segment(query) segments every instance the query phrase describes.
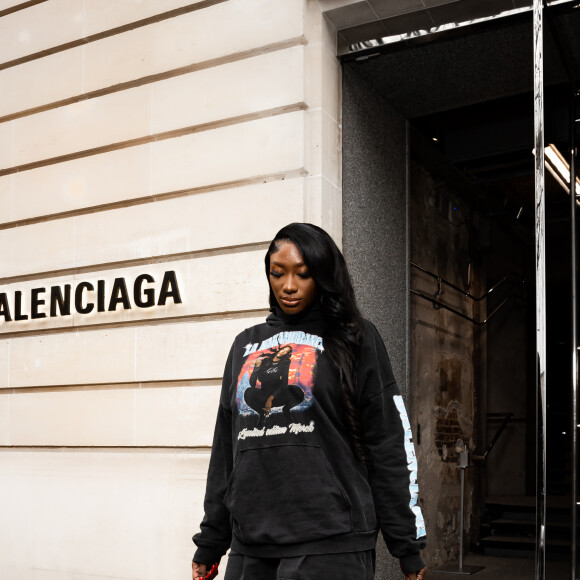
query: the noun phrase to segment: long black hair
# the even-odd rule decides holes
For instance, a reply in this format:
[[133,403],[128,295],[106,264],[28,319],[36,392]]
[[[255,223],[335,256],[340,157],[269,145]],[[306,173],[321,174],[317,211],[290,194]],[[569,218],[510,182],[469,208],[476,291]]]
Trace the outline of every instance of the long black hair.
[[[344,257],[328,233],[316,225],[305,223],[293,223],[284,227],[276,234],[267,251],[265,259],[266,275],[269,281],[270,263],[271,255],[278,252],[280,242],[292,242],[298,249],[315,283],[318,296],[318,303],[323,313],[324,323],[323,337],[325,351],[331,364],[336,370],[338,374],[345,418],[353,449],[358,459],[364,462],[365,454],[357,402],[357,363],[363,332],[363,320],[356,303],[353,287]],[[271,308],[278,307],[278,303],[270,285],[269,299]]]

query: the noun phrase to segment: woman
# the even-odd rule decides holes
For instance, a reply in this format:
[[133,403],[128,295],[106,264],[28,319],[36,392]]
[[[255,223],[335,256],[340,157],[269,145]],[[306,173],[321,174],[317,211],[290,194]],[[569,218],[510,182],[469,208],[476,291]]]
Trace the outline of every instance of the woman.
[[[421,580],[426,568],[419,551],[425,546],[425,528],[417,502],[416,465],[410,427],[383,342],[374,326],[360,316],[343,256],[327,233],[312,224],[291,224],[278,232],[268,249],[265,261],[270,290],[271,313],[264,323],[245,330],[234,341],[226,364],[209,470],[201,531],[192,538],[197,546],[193,564],[193,578],[197,580],[231,548],[224,580],[303,580],[327,578],[362,580],[373,579],[377,533],[380,529],[392,554],[399,558],[406,580]],[[288,382],[302,393],[294,400],[288,393]],[[273,413],[281,396],[283,412]],[[269,380],[261,365],[266,369],[276,367]]]

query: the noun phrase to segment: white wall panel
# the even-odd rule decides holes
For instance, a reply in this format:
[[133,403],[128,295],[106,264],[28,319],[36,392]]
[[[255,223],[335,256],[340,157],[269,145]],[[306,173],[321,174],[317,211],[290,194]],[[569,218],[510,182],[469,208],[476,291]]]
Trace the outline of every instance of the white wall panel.
[[12,187],[13,175],[7,175],[9,176],[0,177],[0,207],[4,208],[1,214],[0,221],[11,221],[13,212],[12,203]]
[[9,445],[10,443],[9,431],[10,425],[10,395],[5,392],[0,392],[0,446]]
[[213,423],[218,409],[220,386],[170,386],[127,389],[72,390],[52,392],[25,392],[0,396],[0,445],[32,446],[170,446],[180,447],[211,446],[213,435]]
[[[268,242],[279,228],[291,221],[302,221],[304,177],[207,192],[116,209],[0,230],[0,277],[19,276],[41,272],[57,271],[64,268],[94,265],[241,245],[256,242]],[[264,215],[269,215],[268,219],[256,219],[256,207]],[[212,228],[207,226],[210,215]],[[38,241],[42,239],[42,252]]]
[[162,193],[252,177],[263,174],[286,171],[304,167],[304,113],[300,111],[225,127],[209,131],[152,143],[152,191]]
[[[15,282],[1,286],[0,291],[7,295],[12,321],[6,321],[5,316],[0,316],[0,334],[77,326],[152,320],[171,317],[250,310],[267,308],[268,288],[263,266],[264,249],[256,251],[246,251],[159,263],[113,269],[88,273]],[[50,316],[51,287],[59,287],[63,295],[65,284],[71,285],[70,315]],[[164,276],[167,271],[174,271],[182,303],[177,303],[170,295],[164,305],[159,305],[160,292]],[[108,311],[114,282],[118,278],[124,278],[130,309],[125,309],[122,303],[117,303],[114,311]],[[82,290],[83,304],[93,304],[93,311],[87,314],[81,314],[75,311],[75,290],[80,282],[90,283],[95,290]],[[142,302],[147,300],[147,293],[153,292],[155,306],[139,307],[134,298],[135,282],[141,274],[149,274],[155,281],[151,283],[146,281],[136,288]],[[37,307],[38,314],[46,317],[31,319],[31,290],[40,288],[44,290],[37,296],[45,302]],[[29,320],[15,320],[14,296],[17,291],[21,292],[21,313],[27,316]],[[98,312],[98,280],[103,281],[105,286],[103,295],[105,312]]]
[[0,123],[0,169],[9,168],[13,166],[13,122]]
[[91,383],[131,382],[135,380],[135,328],[115,328],[113,329],[12,338],[10,342],[10,387],[44,386],[57,385],[71,385]]
[[88,36],[105,31],[182,7],[197,4],[202,0],[115,0],[114,11],[108,2],[101,0],[85,0],[85,35]]
[[136,381],[152,380],[175,380],[193,378],[210,378],[221,377],[230,347],[236,335],[247,327],[263,322],[266,316],[257,316],[212,322],[192,322],[176,323],[165,329],[157,326],[143,327],[137,328],[136,349]]
[[[269,241],[278,229],[287,223],[294,221],[302,221],[304,178],[295,178],[214,191],[79,216],[75,220],[75,264],[80,266],[141,258]],[[267,215],[269,219],[256,219],[256,207],[261,215]]]
[[84,16],[83,4],[84,0],[51,0],[10,14],[0,18],[0,62],[6,62],[63,44],[82,37]]
[[[120,150],[21,172],[8,176],[0,177],[0,190],[5,186],[1,184],[11,178],[12,187],[11,220],[18,220],[46,215],[146,196],[150,194],[149,184],[150,144]],[[6,216],[0,214],[0,220],[7,220]]]
[[23,4],[25,0],[0,0],[0,10],[6,10],[6,9],[14,7],[20,4]]
[[[13,193],[12,218],[16,220],[88,207],[96,205],[184,189],[208,186],[232,180],[238,180],[281,171],[290,171],[302,168],[304,163],[304,123],[303,112],[299,111],[211,130],[176,138],[56,164],[14,174],[12,189]],[[150,147],[152,160],[149,167]],[[7,180],[8,176],[3,176],[0,181]]]
[[193,452],[128,452],[120,450],[102,451],[12,451],[0,452],[0,474],[2,478],[0,541],[2,545],[0,560],[0,576],[4,580],[92,580],[96,578],[153,580],[191,577],[192,533],[199,529],[209,453]]
[[135,424],[135,389],[109,389],[93,391],[72,391],[19,393],[10,396],[10,436],[12,445],[27,446],[47,445],[78,446],[129,446],[134,444]]
[[182,446],[211,446],[213,438],[213,427],[218,408],[221,386],[210,386],[143,388],[136,391],[136,427],[135,444],[139,446],[153,445]]
[[65,390],[53,392],[21,392],[0,395],[0,445],[35,446],[176,446],[180,447],[211,446],[213,435],[213,425],[219,402],[220,386],[173,386],[169,385],[161,387],[129,388],[101,388],[97,390]]
[[[85,45],[85,62],[84,91],[90,91],[188,65],[226,56],[287,39],[301,36],[303,31],[303,0],[252,0],[251,4],[246,0],[231,0],[175,18],[170,19]],[[111,66],[111,54],[124,55]]]
[[14,146],[13,165],[19,165],[108,145],[149,135],[150,131],[150,86],[145,86],[88,100],[14,120]]
[[8,387],[9,383],[10,369],[10,340],[0,340],[0,388],[4,388]]
[[198,71],[152,84],[152,133],[158,133],[239,115],[257,112],[304,101],[304,46],[297,46],[292,48],[262,55]]
[[[304,47],[300,46],[294,48],[239,61],[84,101],[22,118],[0,125],[0,168],[24,164],[121,142],[163,132],[297,103],[304,101],[303,72]],[[232,93],[236,93],[236,99],[231,98]]]
[[83,46],[57,53],[12,67],[0,71],[0,117],[31,108],[61,100],[74,95],[82,94]]
[[74,266],[74,244],[75,236],[73,219],[69,219],[58,222],[45,222],[23,227],[0,230],[0,277],[11,276],[16,276],[23,273],[30,273],[54,270],[54,264],[59,264],[60,269]]

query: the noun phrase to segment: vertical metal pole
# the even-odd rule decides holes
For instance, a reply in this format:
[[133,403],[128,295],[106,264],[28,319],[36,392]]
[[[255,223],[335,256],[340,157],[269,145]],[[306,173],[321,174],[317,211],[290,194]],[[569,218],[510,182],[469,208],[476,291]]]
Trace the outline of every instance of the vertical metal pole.
[[460,575],[463,571],[463,545],[464,523],[464,498],[465,476],[465,468],[461,468],[461,480],[460,503],[460,514],[459,529],[460,533],[459,544],[459,571]]
[[572,314],[572,406],[572,471],[571,510],[571,580],[576,580],[577,524],[577,447],[578,419],[577,415],[578,393],[578,361],[577,338],[577,304],[576,251],[576,189],[575,184],[576,180],[575,169],[575,104],[576,96],[574,90],[572,94],[570,115],[571,119],[570,128],[570,189],[571,211],[571,274]]
[[545,540],[546,518],[546,310],[545,293],[546,289],[545,270],[545,187],[544,164],[544,105],[543,82],[543,0],[533,0],[534,79],[534,123],[535,145],[535,203],[536,253],[536,333],[537,363],[536,378],[538,407],[537,412],[537,492],[536,535],[536,580],[545,580]]

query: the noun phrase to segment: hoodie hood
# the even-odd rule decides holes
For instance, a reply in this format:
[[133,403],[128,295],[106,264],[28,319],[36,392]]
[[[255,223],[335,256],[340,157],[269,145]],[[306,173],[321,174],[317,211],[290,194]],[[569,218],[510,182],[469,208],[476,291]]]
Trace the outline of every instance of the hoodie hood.
[[266,319],[266,323],[270,326],[274,327],[303,325],[310,323],[315,323],[322,324],[324,320],[324,314],[320,306],[315,305],[300,313],[292,315],[285,314],[278,306],[273,307],[270,309],[270,313]]

